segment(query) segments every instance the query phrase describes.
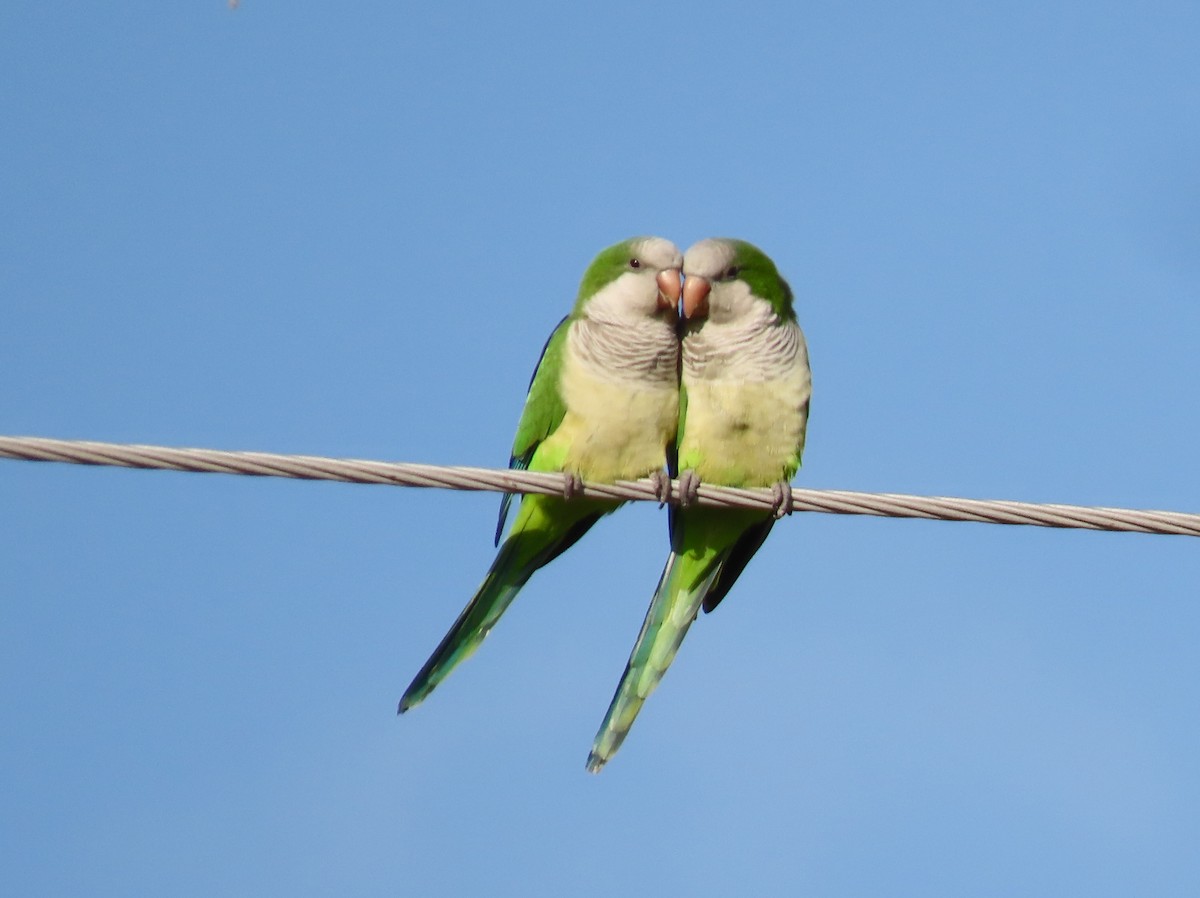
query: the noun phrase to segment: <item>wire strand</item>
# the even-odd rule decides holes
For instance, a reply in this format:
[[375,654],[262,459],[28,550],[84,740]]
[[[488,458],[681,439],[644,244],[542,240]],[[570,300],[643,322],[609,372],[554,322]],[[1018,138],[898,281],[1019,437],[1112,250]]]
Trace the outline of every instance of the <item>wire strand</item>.
[[[220,473],[415,487],[561,495],[564,487],[563,475],[513,470],[262,453],[41,438],[0,436],[0,458],[210,473]],[[792,511],[829,513],[1162,534],[1200,536],[1200,514],[1025,502],[792,488]],[[771,510],[773,498],[770,489],[741,489],[700,484],[697,504],[715,507]],[[652,481],[642,480],[609,484],[583,483],[582,497],[640,501],[658,501]],[[678,502],[677,482],[672,481],[671,502]]]

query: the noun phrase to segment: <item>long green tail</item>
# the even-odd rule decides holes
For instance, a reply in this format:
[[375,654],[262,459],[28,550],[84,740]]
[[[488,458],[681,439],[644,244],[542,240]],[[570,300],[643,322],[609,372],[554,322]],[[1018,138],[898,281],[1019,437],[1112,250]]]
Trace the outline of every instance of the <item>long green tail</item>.
[[511,539],[499,553],[491,568],[474,596],[408,687],[399,704],[399,713],[403,713],[423,701],[450,672],[476,650],[534,571],[513,564],[514,545]]
[[475,651],[534,572],[570,547],[603,515],[615,509],[618,503],[576,499],[566,502],[556,497],[528,496],[523,500],[512,530],[500,549],[481,585],[449,631],[408,687],[399,704],[399,713],[403,713],[419,704],[463,661]]
[[598,772],[620,747],[646,699],[656,687],[672,662],[712,583],[721,568],[711,557],[700,561],[692,557],[671,552],[621,680],[597,735],[587,762],[588,772]]

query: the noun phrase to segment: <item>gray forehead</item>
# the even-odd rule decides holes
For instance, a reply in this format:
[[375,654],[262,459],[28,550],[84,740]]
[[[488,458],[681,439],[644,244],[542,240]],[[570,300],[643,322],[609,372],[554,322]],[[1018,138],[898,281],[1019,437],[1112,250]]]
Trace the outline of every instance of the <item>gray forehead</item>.
[[735,248],[727,241],[715,238],[710,238],[698,242],[689,248],[684,255],[684,273],[711,278],[718,275],[733,263],[735,256]]
[[637,257],[655,268],[663,268],[680,267],[682,260],[682,255],[673,242],[661,237],[643,237],[634,242],[632,250]]

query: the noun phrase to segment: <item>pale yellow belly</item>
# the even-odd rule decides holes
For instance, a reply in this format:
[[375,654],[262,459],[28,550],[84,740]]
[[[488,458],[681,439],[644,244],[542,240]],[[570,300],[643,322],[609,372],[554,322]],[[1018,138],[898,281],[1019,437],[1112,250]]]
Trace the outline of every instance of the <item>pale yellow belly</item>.
[[585,480],[606,481],[640,478],[665,467],[666,446],[673,442],[678,420],[678,390],[670,385],[649,385],[599,379],[581,365],[567,362],[560,384],[567,409],[563,422],[546,442],[556,455],[562,451],[563,469],[577,473]]
[[735,486],[768,486],[782,479],[790,479],[795,472],[803,447],[807,416],[807,405],[811,390],[810,379],[806,368],[784,379],[770,382],[712,381],[689,381],[684,437],[680,447],[680,470],[694,469],[703,482]]

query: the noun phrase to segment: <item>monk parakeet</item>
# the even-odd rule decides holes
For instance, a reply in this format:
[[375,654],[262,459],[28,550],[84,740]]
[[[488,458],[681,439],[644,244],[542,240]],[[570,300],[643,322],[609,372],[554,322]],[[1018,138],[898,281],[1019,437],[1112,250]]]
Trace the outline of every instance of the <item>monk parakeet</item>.
[[[616,509],[620,503],[573,497],[582,481],[605,482],[651,476],[669,490],[669,480],[662,474],[669,449],[673,448],[678,420],[679,343],[677,331],[682,255],[672,242],[654,236],[627,240],[602,251],[584,273],[573,310],[551,333],[532,378],[511,453],[510,468],[567,474],[563,497],[528,494],[521,501],[512,527],[477,592],[402,697],[398,710],[402,713],[420,703],[462,661],[476,649],[533,573],[574,544],[600,517]],[[496,535],[498,545],[512,496],[507,493],[502,501]]]
[[[794,312],[792,292],[769,257],[753,245],[737,240],[708,238],[692,246],[684,256],[682,371],[678,441],[681,505],[671,510],[671,551],[625,671],[589,756],[587,768],[596,773],[618,749],[641,707],[665,673],[701,606],[708,613],[720,603],[791,501],[790,480],[800,466],[812,387],[806,345]],[[740,487],[773,487],[775,512],[693,506],[699,482]]]

